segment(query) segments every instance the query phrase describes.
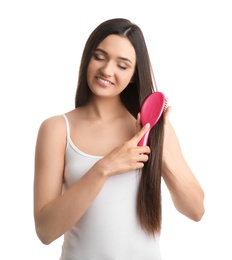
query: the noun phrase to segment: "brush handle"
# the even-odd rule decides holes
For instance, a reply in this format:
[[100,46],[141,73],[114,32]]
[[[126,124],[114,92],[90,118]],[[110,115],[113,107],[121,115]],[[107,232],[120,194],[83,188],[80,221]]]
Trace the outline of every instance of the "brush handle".
[[147,146],[148,142],[148,139],[150,130],[148,131],[147,131],[140,141],[139,140],[138,146]]

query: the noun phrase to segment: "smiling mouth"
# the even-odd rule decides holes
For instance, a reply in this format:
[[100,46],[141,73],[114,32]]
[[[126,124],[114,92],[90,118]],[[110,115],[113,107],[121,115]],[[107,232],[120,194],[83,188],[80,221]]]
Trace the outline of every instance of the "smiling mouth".
[[100,85],[103,86],[109,86],[113,85],[113,83],[104,79],[98,77],[96,78]]

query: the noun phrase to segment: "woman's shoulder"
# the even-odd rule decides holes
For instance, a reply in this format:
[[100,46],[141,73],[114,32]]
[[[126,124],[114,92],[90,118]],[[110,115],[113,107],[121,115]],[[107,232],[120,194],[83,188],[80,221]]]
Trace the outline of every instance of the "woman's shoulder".
[[62,114],[54,115],[43,120],[41,124],[41,127],[61,127],[65,125],[65,121],[64,117],[68,115],[72,115],[74,113],[75,109],[70,111],[69,111]]
[[57,149],[58,151],[61,146],[62,149],[65,147],[66,143],[67,129],[64,114],[59,114],[61,115],[55,115],[44,119],[40,125],[37,136],[37,146],[42,147],[54,147],[51,149]]
[[41,124],[40,128],[54,128],[56,129],[63,126],[64,122],[64,116],[62,115],[55,115],[50,117],[49,117],[43,120]]
[[62,133],[66,132],[66,125],[64,115],[71,114],[72,114],[74,110],[73,111],[69,111],[66,113],[58,115],[54,115],[43,120],[40,126],[39,131],[39,132],[46,133],[50,135],[55,135],[64,134]]

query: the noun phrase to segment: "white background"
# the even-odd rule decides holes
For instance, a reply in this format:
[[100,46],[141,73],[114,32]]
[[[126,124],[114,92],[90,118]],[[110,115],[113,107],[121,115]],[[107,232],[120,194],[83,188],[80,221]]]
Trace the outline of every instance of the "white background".
[[43,245],[35,235],[33,215],[33,184],[34,150],[38,129],[41,123],[45,118],[66,112],[74,108],[74,101],[80,57],[87,37],[98,24],[106,19],[118,17],[128,18],[139,25],[143,31],[146,39],[159,90],[164,92],[169,98],[172,107],[171,120],[179,137],[185,157],[204,189],[206,213],[201,221],[196,223],[183,216],[174,209],[167,190],[163,186],[163,229],[161,237],[161,247],[163,260],[232,260],[231,243],[232,224],[231,201],[232,197],[231,186],[231,144],[231,110],[230,101],[232,82],[232,9],[229,0],[212,1],[200,0],[190,1],[186,0],[138,1],[133,0],[61,1],[42,0],[38,1],[28,0],[15,1],[8,0],[0,2],[0,112],[1,128],[0,141],[1,163],[1,187],[0,191],[1,219],[0,223],[1,241],[1,258],[10,259],[56,260],[60,257],[61,238],[47,246]]

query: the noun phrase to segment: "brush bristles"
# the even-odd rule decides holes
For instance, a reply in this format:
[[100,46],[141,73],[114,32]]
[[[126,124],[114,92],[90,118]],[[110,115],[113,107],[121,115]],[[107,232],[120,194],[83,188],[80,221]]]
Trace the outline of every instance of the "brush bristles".
[[168,106],[168,104],[167,100],[165,100],[164,109],[163,107],[163,112],[165,112]]

